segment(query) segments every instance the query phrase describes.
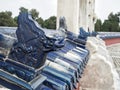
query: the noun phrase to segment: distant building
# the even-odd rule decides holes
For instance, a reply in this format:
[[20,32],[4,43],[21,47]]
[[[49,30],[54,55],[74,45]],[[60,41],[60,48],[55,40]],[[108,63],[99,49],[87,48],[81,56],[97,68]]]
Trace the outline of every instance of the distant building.
[[58,1],[57,4],[58,4],[57,7],[57,27],[59,27],[59,18],[60,16],[64,16],[66,18],[66,22],[68,27],[68,30],[73,31],[71,32],[77,33],[79,32],[79,28],[82,27],[87,31],[92,31],[94,30],[95,16],[95,12],[94,14],[95,8],[95,0],[56,0]]

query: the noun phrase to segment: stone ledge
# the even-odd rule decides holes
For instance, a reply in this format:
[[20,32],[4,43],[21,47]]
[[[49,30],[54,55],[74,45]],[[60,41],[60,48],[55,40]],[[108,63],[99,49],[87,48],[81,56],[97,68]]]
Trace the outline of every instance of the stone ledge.
[[120,90],[118,89],[117,88],[116,81],[118,76],[116,75],[116,71],[114,69],[112,60],[106,48],[105,42],[102,40],[98,38],[93,37],[89,37],[87,41],[87,42],[86,46],[89,51],[90,49],[90,58],[83,75],[80,81],[81,87],[82,89],[79,90]]

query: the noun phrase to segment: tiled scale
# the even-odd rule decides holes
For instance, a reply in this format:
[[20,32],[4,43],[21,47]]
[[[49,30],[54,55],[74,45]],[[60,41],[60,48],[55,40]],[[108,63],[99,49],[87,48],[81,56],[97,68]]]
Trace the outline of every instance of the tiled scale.
[[[76,42],[71,40],[71,41],[70,43],[70,39],[68,42],[67,40],[65,45],[61,50],[52,52],[48,54],[48,58],[47,56],[48,61],[46,62],[47,64],[45,65],[47,65],[43,70],[43,75],[45,75],[45,73],[51,75],[49,76],[54,76],[54,78],[58,79],[67,83],[69,88],[69,90],[73,90],[77,88],[77,83],[79,83],[80,77],[81,77],[86,64],[87,64],[87,62],[89,58],[89,54],[88,50],[79,46],[78,46],[80,42],[79,42],[77,46]],[[70,80],[65,81],[64,78],[65,80],[68,76],[70,79],[69,75],[72,76],[71,81]],[[54,89],[56,89],[59,87],[54,87]],[[48,75],[45,76],[49,77]],[[49,84],[48,86],[50,87]],[[73,81],[72,79],[73,77]],[[55,72],[52,72],[53,71]],[[63,75],[60,75],[61,74]],[[54,82],[54,79],[53,80]],[[57,84],[57,81],[56,82]],[[68,82],[69,81],[69,84]]]
[[[43,69],[34,69],[33,67],[29,67],[33,64],[24,62],[24,63],[28,65],[29,66],[24,65],[19,62],[11,60],[11,59],[6,60],[4,64],[3,61],[6,58],[0,54],[0,65],[4,67],[0,69],[0,77],[1,79],[5,78],[5,80],[4,82],[0,82],[0,84],[6,87],[6,88],[10,88],[12,90],[16,89],[17,90],[27,90],[25,89],[32,90],[73,90],[77,88],[77,83],[79,83],[81,77],[85,67],[88,61],[89,57],[89,52],[85,47],[86,39],[82,39],[78,37],[79,36],[72,33],[73,32],[68,32],[67,35],[65,45],[61,49],[48,53],[46,61],[44,67],[41,68]],[[29,16],[28,19],[29,17],[30,22],[26,22],[33,27],[32,28],[33,30],[34,25],[36,25],[37,28],[35,29],[39,29],[39,28],[36,23],[34,24],[34,20]],[[14,66],[10,67],[12,68],[6,67],[6,65],[10,65],[12,64]],[[32,49],[31,47],[26,50],[30,51]],[[25,74],[22,72],[19,70],[23,70],[25,73]],[[62,42],[59,42],[59,43],[55,45],[58,45]],[[17,70],[19,71],[14,73],[14,71],[17,71]],[[49,48],[49,46],[47,46],[45,47]],[[38,32],[40,31],[36,31],[34,32]],[[31,43],[29,44],[33,44],[35,43]],[[12,36],[17,36],[15,35],[14,35]],[[23,18],[22,20],[24,20]],[[25,20],[27,20],[26,18]],[[31,24],[32,22],[33,24]],[[40,34],[39,32],[38,34]],[[30,40],[32,40],[31,38]],[[44,43],[46,43],[45,41]],[[38,52],[37,54],[39,54]],[[7,78],[7,82],[6,80]],[[3,81],[2,79],[1,81]],[[28,35],[29,37],[29,34]],[[39,48],[39,45],[38,46]]]

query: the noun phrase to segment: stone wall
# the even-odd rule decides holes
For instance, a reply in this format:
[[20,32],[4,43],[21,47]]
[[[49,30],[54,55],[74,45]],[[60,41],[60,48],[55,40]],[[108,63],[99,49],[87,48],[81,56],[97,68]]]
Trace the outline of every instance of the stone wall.
[[116,71],[115,72],[114,67],[111,57],[110,57],[105,45],[105,42],[98,38],[90,37],[89,36],[86,47],[89,49],[90,53],[90,59],[86,68],[82,77],[80,81],[81,83],[81,87],[82,89],[80,90],[117,90],[116,87],[116,78],[117,80]]

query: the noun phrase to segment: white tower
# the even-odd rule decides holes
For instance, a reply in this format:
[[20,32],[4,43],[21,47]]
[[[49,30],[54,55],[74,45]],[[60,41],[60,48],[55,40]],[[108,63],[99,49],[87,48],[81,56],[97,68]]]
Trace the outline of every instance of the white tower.
[[57,29],[59,25],[59,19],[62,15],[63,16],[65,17],[68,29],[69,30],[76,33],[76,31],[79,27],[79,20],[78,22],[79,14],[79,0],[58,0],[57,5]]
[[59,20],[60,16],[64,16],[66,18],[66,22],[68,27],[68,31],[69,30],[75,33],[79,33],[79,28],[82,27],[87,31],[90,30],[88,31],[93,31],[94,29],[94,23],[95,15],[94,11],[95,5],[95,0],[58,0],[57,5],[58,3],[57,8],[57,29],[59,26]]

